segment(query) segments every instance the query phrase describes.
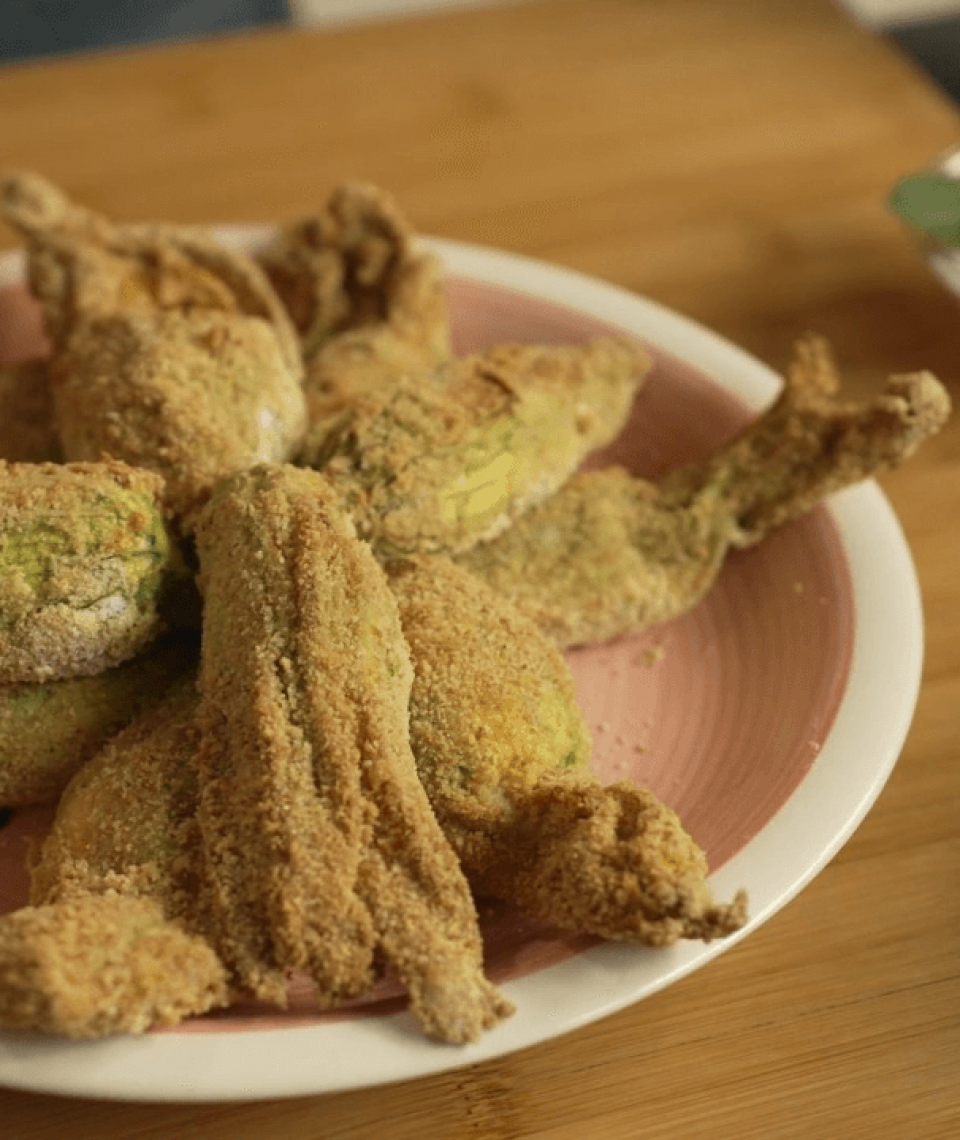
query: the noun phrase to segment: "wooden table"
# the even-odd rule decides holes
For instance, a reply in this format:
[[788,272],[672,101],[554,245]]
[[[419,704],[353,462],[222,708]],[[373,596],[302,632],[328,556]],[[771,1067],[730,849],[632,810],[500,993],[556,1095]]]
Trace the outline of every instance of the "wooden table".
[[[931,367],[957,394],[960,383],[960,310],[930,276],[883,203],[892,182],[960,138],[956,111],[911,66],[824,0],[552,0],[324,32],[273,32],[209,43],[4,69],[0,74],[2,162],[35,167],[116,217],[243,221],[292,217],[312,209],[343,176],[363,176],[393,189],[423,231],[528,253],[596,274],[690,314],[779,368],[795,334],[812,327],[830,336],[859,387],[872,387],[889,371]],[[960,1135],[960,539],[960,417],[904,468],[883,480],[912,544],[925,597],[928,641],[926,674],[915,722],[894,777],[860,830],[827,869],[786,910],[710,966],[639,1005],[547,1045],[443,1076],[358,1093],[244,1105],[166,1106],[98,1103],[0,1091],[0,1135],[15,1140],[196,1137],[247,1138],[577,1138],[937,1138]]]

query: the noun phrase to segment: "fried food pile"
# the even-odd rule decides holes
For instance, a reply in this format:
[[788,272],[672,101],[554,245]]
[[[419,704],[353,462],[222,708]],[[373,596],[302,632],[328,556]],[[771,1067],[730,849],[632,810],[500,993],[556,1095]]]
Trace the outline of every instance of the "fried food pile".
[[29,282],[41,305],[46,331],[54,347],[50,366],[54,426],[66,461],[97,461],[104,455],[161,474],[163,500],[169,519],[187,532],[218,478],[256,463],[290,459],[304,431],[303,367],[295,327],[262,271],[252,260],[225,249],[197,227],[115,223],[70,201],[61,191],[35,175],[18,174],[0,181],[0,207],[6,220],[26,238]]
[[801,340],[781,398],[740,435],[713,454],[652,484],[615,468],[578,475],[580,462],[619,433],[652,364],[644,346],[620,336],[569,348],[505,345],[465,358],[454,357],[438,260],[419,251],[398,205],[373,186],[343,185],[317,215],[284,228],[255,258],[227,250],[195,227],[110,222],[31,173],[0,178],[0,210],[25,237],[30,285],[43,310],[51,358],[0,371],[0,807],[57,801],[56,820],[31,864],[31,905],[0,918],[0,1026],[86,1038],[137,1032],[249,998],[284,1005],[292,974],[307,975],[323,1009],[365,994],[385,974],[403,983],[421,1031],[442,1042],[469,1043],[512,1011],[486,975],[475,898],[493,895],[559,928],[652,946],[727,936],[746,922],[745,894],[723,903],[711,898],[705,855],[670,808],[628,781],[604,787],[590,770],[591,744],[562,648],[639,630],[690,610],[714,582],[727,551],[749,545],[837,489],[899,462],[946,420],[950,402],[929,373],[895,378],[868,404],[846,402],[825,343]]

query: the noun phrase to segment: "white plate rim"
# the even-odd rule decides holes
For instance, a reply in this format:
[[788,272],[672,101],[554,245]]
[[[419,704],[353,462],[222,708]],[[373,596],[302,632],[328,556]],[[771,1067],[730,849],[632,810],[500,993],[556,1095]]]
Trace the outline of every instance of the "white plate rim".
[[[609,943],[503,986],[518,1012],[475,1044],[458,1049],[423,1040],[406,1013],[305,1027],[185,1034],[167,1033],[95,1042],[66,1042],[35,1034],[0,1033],[0,1086],[83,1097],[155,1102],[233,1101],[320,1094],[413,1079],[492,1059],[567,1033],[645,998],[701,967],[748,935],[794,898],[835,855],[860,824],[891,774],[910,726],[920,686],[923,651],[922,601],[911,555],[894,512],[875,482],[869,481],[833,496],[829,505],[848,563],[857,608],[850,676],[833,725],[811,770],[778,814],[710,880],[717,897],[729,897],[741,885],[750,891],[751,920],[735,937],[706,945],[685,943],[661,952]],[[770,402],[782,383],[776,373],[744,351],[690,319],[624,289],[568,269],[517,254],[438,238],[423,238],[420,243],[437,254],[451,275],[509,289],[575,309],[647,340],[706,373],[753,408]],[[267,225],[211,227],[225,242],[249,249],[272,231]],[[0,253],[0,287],[22,279],[20,254]]]

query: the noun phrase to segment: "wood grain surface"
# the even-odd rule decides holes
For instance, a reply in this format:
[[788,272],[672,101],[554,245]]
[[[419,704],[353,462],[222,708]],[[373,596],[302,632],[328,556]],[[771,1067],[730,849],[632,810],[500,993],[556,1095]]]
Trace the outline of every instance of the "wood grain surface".
[[[811,327],[829,336],[860,390],[871,390],[887,372],[929,367],[960,397],[960,307],[932,278],[884,203],[893,181],[960,139],[960,117],[908,63],[824,0],[554,0],[512,4],[340,30],[258,33],[206,43],[7,67],[0,71],[1,163],[34,167],[117,218],[247,221],[288,218],[313,209],[343,176],[371,178],[394,191],[422,231],[535,255],[609,279],[687,313],[775,366],[783,366],[793,336]],[[416,1139],[671,1140],[695,1137],[940,1139],[960,1132],[960,416],[906,466],[882,480],[913,548],[925,600],[928,639],[925,678],[914,724],[893,778],[857,834],[818,878],[780,914],[716,962],[649,1000],[554,1042],[444,1076],[350,1094],[251,1104],[164,1106],[102,1103],[0,1091],[0,1136],[14,1140],[202,1137],[206,1140]]]

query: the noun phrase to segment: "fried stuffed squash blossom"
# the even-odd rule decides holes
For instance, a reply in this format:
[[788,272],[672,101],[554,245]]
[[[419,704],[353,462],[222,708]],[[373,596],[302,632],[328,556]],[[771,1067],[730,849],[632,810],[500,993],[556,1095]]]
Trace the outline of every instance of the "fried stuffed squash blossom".
[[32,683],[98,673],[135,655],[156,637],[165,624],[160,611],[167,591],[186,573],[178,548],[167,529],[160,504],[163,481],[154,474],[113,461],[88,464],[0,464],[0,684]]

